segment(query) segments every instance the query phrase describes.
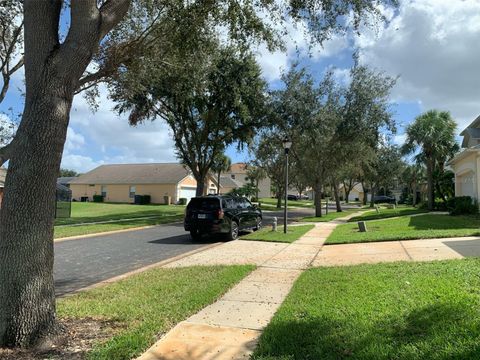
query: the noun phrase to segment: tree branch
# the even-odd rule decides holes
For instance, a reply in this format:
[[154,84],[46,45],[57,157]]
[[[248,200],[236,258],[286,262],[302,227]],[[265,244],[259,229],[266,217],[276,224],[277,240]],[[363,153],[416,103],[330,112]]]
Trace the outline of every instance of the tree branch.
[[0,166],[1,166],[10,159],[14,152],[18,142],[17,143],[16,138],[14,138],[9,144],[1,148],[0,149]]
[[125,16],[130,6],[131,0],[108,0],[101,6],[100,11],[101,17],[100,36],[101,40],[113,27],[117,25],[120,20]]

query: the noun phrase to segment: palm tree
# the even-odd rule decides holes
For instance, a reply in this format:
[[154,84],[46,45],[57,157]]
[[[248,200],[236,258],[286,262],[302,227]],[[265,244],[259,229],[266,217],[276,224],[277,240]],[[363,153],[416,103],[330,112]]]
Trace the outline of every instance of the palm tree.
[[220,154],[216,156],[212,164],[211,169],[216,175],[217,173],[217,194],[220,194],[221,173],[229,170],[231,166],[231,160],[229,157],[222,153],[220,153]]
[[456,124],[449,112],[435,110],[431,110],[415,118],[414,122],[407,127],[406,134],[406,141],[402,149],[404,154],[411,154],[417,152],[416,157],[417,161],[422,162],[426,165],[427,173],[427,187],[428,209],[433,211],[434,203],[434,183],[433,176],[436,165],[442,169],[447,159],[455,154],[459,148],[455,140]]

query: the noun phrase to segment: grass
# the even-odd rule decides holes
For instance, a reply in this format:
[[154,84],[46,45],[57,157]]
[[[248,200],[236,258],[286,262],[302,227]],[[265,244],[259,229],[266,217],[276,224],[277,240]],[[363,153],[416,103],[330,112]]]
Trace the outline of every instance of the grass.
[[129,220],[112,223],[98,224],[82,225],[55,227],[54,232],[54,236],[56,239],[65,237],[76,236],[100,233],[111,231],[123,230],[140,227],[170,223],[183,220],[183,214],[181,215],[173,215],[154,218]]
[[[179,221],[183,219],[185,206],[169,205],[144,205],[122,204],[100,203],[92,203],[72,202],[72,218],[66,218],[56,219],[55,234],[55,238],[83,235],[138,227],[168,223]],[[112,221],[108,223],[97,224],[99,222],[107,222]]]
[[279,226],[276,232],[272,231],[271,227],[266,227],[258,231],[256,231],[242,237],[243,240],[268,241],[266,242],[278,242],[291,243],[297,240],[302,236],[309,231],[314,228],[314,225],[301,225],[299,226],[291,226],[287,227],[287,232],[285,235],[283,232],[283,226]]
[[342,212],[338,212],[329,210],[329,213],[324,215],[321,217],[305,217],[300,220],[303,222],[327,222],[338,218],[347,216],[351,214],[359,211],[359,209],[349,209],[347,210],[343,210]]
[[[314,204],[312,200],[302,200],[296,201],[292,200],[288,200],[288,207],[299,207],[310,208],[314,208]],[[276,204],[277,206],[277,199],[275,198],[260,198],[259,201],[261,204],[261,208],[270,210],[271,209],[277,209]],[[283,207],[283,198],[282,200],[282,209]]]
[[327,244],[351,243],[378,241],[405,240],[414,239],[456,237],[467,236],[475,236],[480,235],[480,217],[476,216],[458,216],[426,214],[419,216],[405,216],[398,218],[392,219],[368,221],[366,224],[368,231],[363,233],[359,232],[357,224],[346,224],[338,226],[326,241]]
[[353,217],[348,221],[352,222],[359,221],[363,221],[388,218],[409,215],[428,212],[428,210],[413,207],[409,206],[400,206],[402,205],[396,207],[396,209],[390,209],[383,207],[381,207],[378,213],[374,210],[369,210],[358,216]]
[[64,218],[56,219],[56,225],[67,225],[116,220],[129,219],[145,217],[165,216],[178,215],[183,214],[185,207],[177,205],[144,205],[122,204],[103,203],[83,202],[72,202],[72,214],[71,218]]
[[467,360],[480,359],[480,279],[478,275],[480,259],[465,259],[426,263],[398,263],[311,269],[302,274],[285,301],[263,333],[252,359],[261,360],[325,359],[330,360],[344,359],[367,360],[413,359],[424,360],[457,359]]
[[171,269],[155,269],[131,277],[125,280],[100,288],[78,294],[58,301],[58,313],[61,318],[92,318],[113,321],[120,325],[120,331],[106,342],[97,344],[88,356],[89,359],[130,359],[139,355],[154,343],[159,334],[165,333],[176,324],[213,302],[244,277],[255,267],[251,266],[209,266]]

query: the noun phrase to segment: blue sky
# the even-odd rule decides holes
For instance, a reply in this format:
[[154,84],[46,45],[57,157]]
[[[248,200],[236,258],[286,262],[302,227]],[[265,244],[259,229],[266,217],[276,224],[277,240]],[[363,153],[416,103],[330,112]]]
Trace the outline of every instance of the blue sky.
[[[383,71],[392,76],[399,76],[398,82],[392,93],[393,107],[399,130],[394,141],[400,145],[404,139],[403,130],[421,112],[434,108],[451,111],[458,124],[458,133],[480,114],[480,73],[478,66],[480,51],[476,45],[480,37],[480,0],[455,1],[449,0],[401,0],[399,10],[381,9],[389,22],[373,28],[360,29],[361,35],[349,34],[332,38],[321,47],[317,46],[308,54],[308,45],[303,36],[303,29],[291,26],[289,35],[285,40],[287,44],[287,53],[270,53],[261,46],[257,51],[257,58],[263,70],[263,75],[270,84],[277,87],[281,71],[287,69],[290,64],[298,59],[319,79],[327,69],[334,68],[339,81],[348,81],[346,76],[352,63],[351,55],[356,48],[362,63]],[[168,162],[176,161],[171,137],[167,126],[159,121],[130,128],[125,117],[120,117],[111,110],[114,105],[108,98],[106,89],[102,88],[98,111],[93,113],[83,98],[78,95],[74,101],[62,166],[84,172],[105,163]],[[23,85],[22,74],[18,73],[15,77],[6,100],[0,106],[0,110],[10,114],[9,107],[21,112],[23,104],[21,92]],[[235,147],[231,147],[226,152],[234,162],[248,160],[247,152],[237,152]]]

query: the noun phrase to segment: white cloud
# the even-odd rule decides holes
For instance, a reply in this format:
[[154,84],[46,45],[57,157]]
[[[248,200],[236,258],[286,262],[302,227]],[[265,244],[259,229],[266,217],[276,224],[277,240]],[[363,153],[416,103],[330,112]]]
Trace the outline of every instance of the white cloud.
[[360,61],[383,70],[392,75],[401,75],[393,94],[397,101],[410,102],[420,102],[423,111],[433,108],[450,110],[459,123],[459,128],[463,128],[480,113],[480,107],[478,103],[480,99],[478,61],[480,50],[476,45],[480,37],[480,1],[476,0],[453,1],[449,0],[424,0],[420,1],[402,0],[397,14],[390,18],[390,22],[377,32],[363,28],[361,37],[355,37],[355,44],[360,48]]
[[113,110],[114,104],[107,96],[107,89],[100,87],[99,108],[97,112],[93,113],[86,102],[81,96],[77,96],[74,100],[62,163],[63,167],[70,168],[83,172],[87,171],[103,163],[137,163],[160,162],[177,162],[174,152],[174,145],[170,135],[168,126],[162,121],[147,122],[132,128],[128,123],[127,116],[120,116]]

